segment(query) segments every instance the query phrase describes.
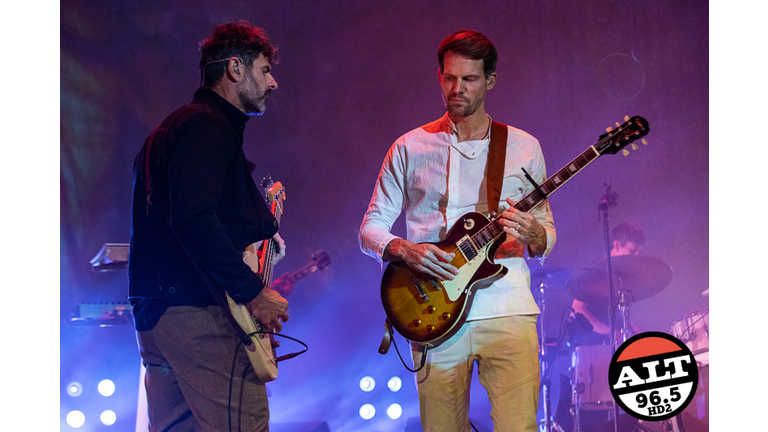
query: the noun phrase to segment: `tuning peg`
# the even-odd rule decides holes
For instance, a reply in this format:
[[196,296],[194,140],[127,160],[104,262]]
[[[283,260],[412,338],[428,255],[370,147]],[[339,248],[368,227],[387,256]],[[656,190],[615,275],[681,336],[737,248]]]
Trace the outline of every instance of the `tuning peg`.
[[646,139],[644,138],[642,140],[641,138],[641,142],[644,144],[642,145],[648,145],[648,143]]
[[616,127],[620,127],[621,125],[621,124],[617,122],[615,123]]
[[629,121],[630,117],[627,115],[625,115],[624,119],[625,123],[627,121]]
[[629,155],[631,153],[627,150],[625,149],[621,151],[623,152],[622,153],[625,157]]
[[638,148],[637,144],[633,143],[632,143],[631,147],[633,150],[637,150]]
[[612,127],[607,127],[606,130],[607,132],[611,132],[613,130]]

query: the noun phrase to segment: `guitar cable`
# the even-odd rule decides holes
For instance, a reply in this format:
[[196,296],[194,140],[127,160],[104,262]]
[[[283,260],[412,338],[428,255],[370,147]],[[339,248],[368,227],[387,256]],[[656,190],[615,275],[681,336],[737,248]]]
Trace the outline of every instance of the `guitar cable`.
[[[411,372],[415,373],[421,370],[425,366],[428,348],[425,344],[422,348],[421,362],[420,366],[416,369],[412,369],[407,366],[397,346],[396,339],[393,331],[392,326],[388,319],[387,319],[385,323],[388,331],[391,336],[391,340],[394,347],[401,362],[406,369]],[[383,354],[387,351],[379,351]]]
[[[231,415],[232,411],[231,405],[232,399],[232,393],[238,353],[244,343],[241,339],[237,344],[233,357],[232,367],[230,377],[228,400],[228,428],[229,432],[232,432],[232,419]],[[261,331],[257,331],[247,334],[248,338],[258,334],[268,334],[285,338],[296,342],[300,344],[305,348],[301,351],[287,354],[274,359],[278,362],[296,357],[304,353],[308,350],[308,345],[300,340],[277,332]],[[247,367],[252,367],[249,362]]]

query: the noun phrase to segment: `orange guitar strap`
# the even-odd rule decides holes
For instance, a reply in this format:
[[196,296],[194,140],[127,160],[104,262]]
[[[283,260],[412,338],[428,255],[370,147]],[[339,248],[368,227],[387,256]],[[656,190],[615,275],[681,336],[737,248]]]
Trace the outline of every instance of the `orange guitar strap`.
[[508,132],[507,125],[492,121],[487,166],[487,195],[489,212],[499,212],[499,206],[503,181],[506,156],[507,132]]

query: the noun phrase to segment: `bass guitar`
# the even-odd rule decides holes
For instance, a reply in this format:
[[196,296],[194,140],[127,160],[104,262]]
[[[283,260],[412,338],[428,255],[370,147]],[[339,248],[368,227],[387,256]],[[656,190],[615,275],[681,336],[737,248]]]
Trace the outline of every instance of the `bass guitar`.
[[[264,332],[263,328],[256,318],[251,314],[246,305],[236,303],[227,292],[226,297],[231,313],[244,332],[250,337],[252,343],[244,346],[251,364],[259,379],[263,382],[273,381],[277,378],[278,370],[275,350],[279,345],[271,333]],[[262,242],[259,255],[255,247],[256,243],[250,245],[244,250],[243,259],[255,273],[260,275],[264,283],[264,289],[270,288],[272,284],[273,271],[278,250],[274,240],[270,238]],[[271,206],[271,210],[279,225],[283,210],[283,203],[285,199],[285,190],[280,182],[275,183],[270,175],[266,176],[261,185]]]
[[[451,264],[460,271],[453,280],[439,280],[426,274],[413,270],[404,261],[390,262],[383,274],[381,285],[382,303],[390,324],[408,340],[430,347],[437,346],[456,333],[466,319],[476,290],[506,274],[507,270],[503,265],[495,264],[492,259],[496,250],[506,237],[502,226],[496,218],[492,220],[480,213],[471,212],[462,216],[448,232],[444,240],[432,244],[446,252],[456,254]],[[589,164],[603,154],[614,154],[649,132],[648,122],[643,118],[635,116],[600,136],[599,141],[587,149],[540,185],[513,206],[519,211],[527,212],[533,209]]]

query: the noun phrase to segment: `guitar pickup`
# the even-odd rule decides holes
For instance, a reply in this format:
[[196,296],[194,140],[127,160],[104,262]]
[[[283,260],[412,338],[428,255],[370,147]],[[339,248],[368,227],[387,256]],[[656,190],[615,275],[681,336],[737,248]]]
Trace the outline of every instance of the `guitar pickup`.
[[429,281],[433,287],[436,291],[440,291],[441,289],[441,287],[438,281],[434,279],[430,279]]
[[469,235],[466,235],[457,242],[456,241],[456,245],[464,257],[466,261],[470,261],[474,259],[478,254],[477,248]]
[[416,277],[415,276],[411,276],[411,280],[419,294],[419,295],[424,302],[428,302],[429,300],[428,296],[422,284],[422,281]]

